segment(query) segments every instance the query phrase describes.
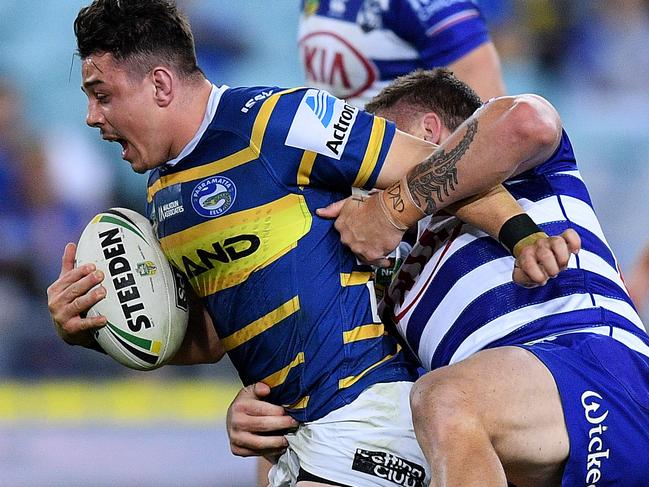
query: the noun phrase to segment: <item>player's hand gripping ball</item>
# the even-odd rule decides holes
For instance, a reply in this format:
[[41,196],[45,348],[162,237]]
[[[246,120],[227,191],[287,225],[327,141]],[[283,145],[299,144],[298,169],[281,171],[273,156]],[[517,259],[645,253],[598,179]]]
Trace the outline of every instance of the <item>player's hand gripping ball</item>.
[[133,369],[146,370],[158,368],[170,360],[178,350],[184,338],[188,321],[188,311],[185,281],[181,273],[172,266],[164,255],[151,225],[145,217],[131,210],[120,208],[113,208],[95,216],[84,230],[78,242],[75,265],[94,263],[106,276],[102,284],[106,290],[106,297],[89,310],[89,315],[104,315],[107,319],[107,325],[95,331],[95,339],[106,353],[122,364]]

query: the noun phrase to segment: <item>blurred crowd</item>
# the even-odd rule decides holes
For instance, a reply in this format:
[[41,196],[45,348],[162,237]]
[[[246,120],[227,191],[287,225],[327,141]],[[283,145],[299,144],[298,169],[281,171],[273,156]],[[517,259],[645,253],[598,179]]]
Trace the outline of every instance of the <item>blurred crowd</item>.
[[46,308],[45,289],[59,274],[61,250],[68,241],[76,241],[85,224],[95,212],[114,200],[115,194],[105,189],[111,187],[110,173],[106,174],[108,184],[85,184],[77,179],[82,168],[66,166],[77,161],[68,153],[81,148],[69,146],[63,151],[45,137],[27,128],[20,95],[16,87],[0,80],[0,189],[3,199],[0,223],[0,326],[2,333],[0,360],[0,372],[9,376],[49,375],[73,370],[82,364],[64,363],[75,356],[57,356],[58,347],[52,347],[55,338]]
[[[97,212],[112,206],[124,206],[143,211],[144,180],[130,175],[116,153],[106,151],[88,137],[92,131],[83,131],[83,119],[44,129],[37,116],[27,109],[28,85],[19,83],[0,65],[0,192],[3,196],[0,215],[0,374],[4,378],[58,377],[84,374],[107,376],[131,373],[99,354],[66,346],[55,334],[46,307],[46,286],[58,276],[62,249],[67,241],[76,241],[86,223]],[[638,224],[633,235],[625,234],[622,226],[635,219],[649,222],[649,210],[624,204],[643,200],[628,193],[642,191],[649,180],[649,147],[646,141],[646,115],[649,104],[649,0],[484,0],[480,1],[502,59],[509,92],[538,91],[565,110],[580,104],[578,113],[604,122],[574,138],[578,154],[580,141],[589,146],[589,138],[603,135],[616,143],[606,151],[593,153],[594,167],[599,173],[591,185],[592,193],[606,196],[595,202],[604,222],[612,222],[605,230],[626,274],[631,272],[634,260],[649,237],[649,224]],[[199,59],[213,82],[229,81],[230,74],[243,64],[254,64],[255,44],[262,41],[244,18],[218,16],[218,2],[185,0],[196,34]],[[242,84],[291,84],[302,75],[294,72],[290,78],[269,80],[261,76],[244,80]],[[289,36],[295,42],[297,24],[287,29],[275,29],[275,36]],[[80,95],[58,102],[82,105],[85,101]],[[573,122],[576,130],[584,127],[590,120]],[[182,374],[201,373],[202,368],[185,369]],[[7,40],[0,31],[0,51]],[[649,316],[646,309],[640,310],[646,320]]]

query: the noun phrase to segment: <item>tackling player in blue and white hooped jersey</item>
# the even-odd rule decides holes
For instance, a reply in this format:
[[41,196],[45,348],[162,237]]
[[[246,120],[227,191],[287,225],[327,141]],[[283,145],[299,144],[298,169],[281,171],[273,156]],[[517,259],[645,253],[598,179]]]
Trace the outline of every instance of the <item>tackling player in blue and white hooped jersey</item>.
[[525,289],[511,280],[512,258],[498,242],[454,218],[435,217],[424,231],[390,287],[384,309],[385,318],[393,321],[425,369],[430,370],[458,362],[484,348],[528,343],[571,330],[588,329],[596,332],[600,326],[617,328],[616,335],[631,348],[649,351],[643,325],[630,300],[614,257],[595,215],[591,199],[580,175],[568,137],[564,132],[561,142],[553,156],[544,163],[505,182],[505,186],[540,227],[551,236],[573,227],[583,240],[580,254],[571,257],[568,268],[541,288]]
[[419,69],[447,66],[489,40],[485,22],[475,2],[455,0],[303,0],[299,32],[299,46],[307,83],[326,90],[354,105],[361,107],[397,76]]
[[[564,133],[552,157],[503,183],[535,222],[548,234],[558,234],[571,227],[580,235],[582,250],[570,257],[568,268],[539,288],[526,289],[512,282],[512,258],[497,241],[451,217],[433,217],[387,291],[382,307],[383,322],[394,326],[427,371],[412,394],[421,397],[421,391],[441,378],[453,377],[464,399],[472,396],[471,373],[460,372],[498,364],[496,357],[510,356],[512,345],[528,350],[540,361],[551,375],[553,387],[543,389],[549,401],[538,404],[536,413],[530,412],[531,418],[543,418],[543,412],[556,406],[552,399],[556,386],[562,417],[552,419],[566,428],[569,449],[560,441],[567,453],[557,465],[562,486],[645,486],[649,469],[649,457],[637,453],[649,448],[649,433],[646,427],[649,408],[649,338],[626,290],[615,258],[598,223],[588,191],[581,177],[568,136]],[[413,415],[422,418],[431,411],[421,401],[413,406]],[[512,409],[502,413],[503,418],[525,403],[523,396],[511,397]],[[418,440],[429,446],[435,435],[419,429]],[[524,370],[535,371],[530,365],[539,363],[527,357]],[[491,386],[496,395],[505,388],[501,382]],[[523,419],[517,427],[535,429]],[[429,405],[437,396],[423,396]],[[496,365],[490,372],[502,372]],[[536,378],[544,377],[537,368]],[[513,358],[508,365],[516,367]]]

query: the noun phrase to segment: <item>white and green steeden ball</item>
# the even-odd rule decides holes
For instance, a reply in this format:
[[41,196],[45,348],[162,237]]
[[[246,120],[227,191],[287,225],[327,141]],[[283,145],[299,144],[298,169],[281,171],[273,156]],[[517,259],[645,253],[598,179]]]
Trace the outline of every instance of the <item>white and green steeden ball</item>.
[[150,370],[162,366],[174,356],[184,339],[188,321],[188,308],[185,281],[181,273],[171,265],[164,255],[151,225],[145,217],[134,211],[122,208],[112,208],[95,216],[84,229],[77,245],[76,266],[93,262],[105,275],[103,285],[107,291],[106,297],[90,309],[87,315],[104,315],[107,319],[107,325],[95,331],[95,339],[106,353],[125,366],[140,370]]

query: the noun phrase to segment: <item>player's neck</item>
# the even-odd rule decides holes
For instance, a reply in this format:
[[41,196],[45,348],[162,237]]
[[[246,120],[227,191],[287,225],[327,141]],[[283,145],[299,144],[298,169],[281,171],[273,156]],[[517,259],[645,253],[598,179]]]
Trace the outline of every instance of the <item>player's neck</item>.
[[197,86],[187,86],[182,89],[174,115],[174,120],[170,121],[171,126],[170,130],[174,132],[173,141],[170,148],[170,159],[177,157],[185,146],[192,140],[198,131],[204,118],[211,92],[212,85],[209,80],[203,79]]

